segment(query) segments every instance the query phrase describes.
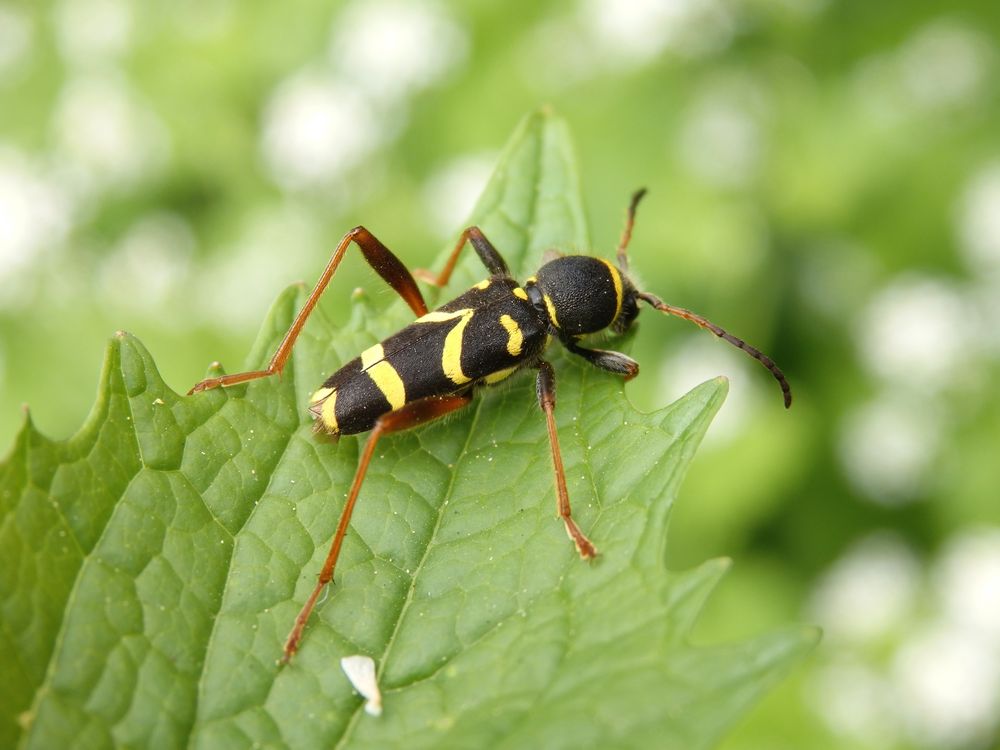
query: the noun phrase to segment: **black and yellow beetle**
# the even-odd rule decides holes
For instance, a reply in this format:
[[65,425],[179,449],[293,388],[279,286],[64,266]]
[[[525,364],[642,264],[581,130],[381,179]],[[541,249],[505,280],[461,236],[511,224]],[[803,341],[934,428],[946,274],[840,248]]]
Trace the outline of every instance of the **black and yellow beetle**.
[[638,363],[621,353],[581,346],[580,337],[609,329],[620,334],[628,329],[638,315],[640,301],[662,312],[685,318],[733,344],[761,362],[780,383],[786,408],[791,404],[791,390],[783,374],[770,358],[702,317],[636,289],[628,276],[627,250],[637,206],[645,191],[633,194],[617,253],[617,265],[600,258],[578,255],[556,256],[522,284],[513,278],[504,259],[476,226],[464,230],[439,276],[418,272],[422,279],[444,287],[465,244],[471,244],[491,275],[453,300],[430,312],[411,272],[364,227],[356,227],[342,238],[324,271],[266,369],[205,379],[194,386],[191,392],[240,383],[281,372],[305,322],[353,241],[371,266],[409,305],[418,318],[400,331],[368,349],[339,369],[313,394],[309,408],[316,419],[316,430],[336,436],[370,431],[329,552],[314,589],[296,619],[283,649],[285,663],[296,653],[304,627],[322,591],[330,581],[360,488],[379,437],[437,419],[470,403],[477,388],[501,382],[523,368],[537,369],[537,397],[546,420],[555,476],[558,512],[582,559],[592,559],[598,551],[572,518],[555,423],[555,376],[552,366],[541,357],[553,338],[595,366],[630,379],[639,373]]

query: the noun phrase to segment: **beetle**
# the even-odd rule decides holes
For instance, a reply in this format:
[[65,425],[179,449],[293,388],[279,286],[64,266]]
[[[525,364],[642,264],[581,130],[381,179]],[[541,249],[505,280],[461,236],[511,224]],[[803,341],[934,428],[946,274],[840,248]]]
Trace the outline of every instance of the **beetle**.
[[208,378],[197,383],[189,393],[242,383],[282,372],[301,329],[352,243],[357,246],[370,266],[405,300],[417,317],[411,324],[366,350],[331,375],[311,397],[309,408],[318,431],[334,436],[369,432],[328,554],[313,590],[299,613],[284,645],[282,663],[287,663],[297,651],[306,624],[322,592],[331,581],[346,531],[377,442],[381,437],[433,421],[468,405],[479,388],[498,384],[523,369],[536,369],[536,397],[545,418],[555,478],[557,512],[582,559],[595,558],[597,549],[572,518],[555,421],[555,372],[542,356],[553,339],[594,366],[629,380],[639,373],[638,363],[622,353],[582,346],[581,337],[607,330],[620,334],[628,330],[639,314],[639,303],[697,324],[757,359],[780,384],[786,409],[791,405],[791,389],[783,373],[768,356],[703,317],[685,309],[666,304],[653,294],[638,290],[629,277],[627,248],[631,239],[637,205],[646,192],[643,188],[632,195],[614,264],[600,257],[556,254],[522,284],[514,278],[502,256],[476,225],[463,231],[439,275],[417,270],[418,277],[440,288],[447,284],[463,247],[471,244],[490,275],[448,303],[429,312],[413,275],[395,255],[363,226],[353,228],[340,240],[328,264],[265,369]]

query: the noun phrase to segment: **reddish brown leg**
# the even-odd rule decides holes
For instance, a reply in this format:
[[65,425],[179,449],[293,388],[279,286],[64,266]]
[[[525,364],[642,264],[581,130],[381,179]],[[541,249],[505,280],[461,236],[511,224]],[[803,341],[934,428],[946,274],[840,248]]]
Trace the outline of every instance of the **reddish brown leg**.
[[472,226],[463,231],[442,271],[436,276],[430,271],[423,269],[418,269],[414,271],[415,276],[435,286],[442,287],[447,284],[454,269],[459,255],[467,242],[471,244],[492,276],[510,277],[510,272],[506,263],[503,258],[478,227]]
[[637,205],[646,193],[646,189],[643,188],[636,191],[632,197],[628,209],[626,223],[617,248],[617,259],[618,265],[623,271],[628,269],[627,247],[630,241],[633,229]]
[[380,417],[366,442],[333,540],[315,587],[300,611],[286,640],[281,663],[288,663],[297,650],[305,627],[312,612],[325,587],[330,583],[352,513],[378,440],[384,435],[405,430],[441,417],[465,406],[471,401],[471,395],[431,397],[415,401]]
[[253,380],[282,372],[301,329],[336,271],[351,242],[357,244],[369,264],[408,304],[418,317],[427,313],[426,304],[412,275],[399,259],[364,227],[358,226],[344,235],[319,279],[266,368],[262,370],[238,373],[202,380],[190,390],[188,394],[221,386],[228,386]]
[[539,372],[536,381],[536,387],[539,404],[544,412],[550,444],[556,483],[557,505],[558,513],[564,524],[568,535],[575,545],[582,559],[593,559],[598,553],[593,544],[583,533],[572,518],[570,505],[554,416],[555,400],[555,377],[554,370],[548,362],[542,361],[538,365]]

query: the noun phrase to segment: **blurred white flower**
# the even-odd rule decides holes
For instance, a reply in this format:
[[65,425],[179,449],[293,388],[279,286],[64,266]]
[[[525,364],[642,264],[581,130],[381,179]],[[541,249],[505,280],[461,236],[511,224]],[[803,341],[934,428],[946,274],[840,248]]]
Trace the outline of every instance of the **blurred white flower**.
[[903,383],[919,391],[928,392],[947,386],[955,376],[956,369],[973,354],[977,335],[976,315],[970,302],[955,285],[945,280],[906,274],[897,278],[873,297],[855,329],[862,362],[875,374],[895,384]]
[[158,213],[141,217],[131,226],[114,251],[105,261],[100,271],[101,299],[109,303],[152,311],[162,310],[170,294],[178,292],[186,279],[195,243],[194,235],[187,222],[173,214]]
[[821,578],[812,597],[811,615],[824,630],[830,644],[840,643],[862,644],[883,639],[912,617],[921,581],[921,570],[919,561],[909,547],[894,534],[878,533],[862,539],[845,552]]
[[264,313],[284,286],[304,279],[311,285],[321,270],[315,264],[317,258],[323,256],[322,236],[314,214],[291,205],[282,205],[257,212],[246,221],[240,238],[230,247],[224,248],[210,259],[197,275],[192,300],[198,309],[192,311],[204,319],[210,320],[220,328],[246,333],[256,330]]
[[463,228],[462,224],[467,221],[479,196],[485,187],[496,161],[496,153],[489,152],[461,156],[453,159],[437,169],[429,178],[422,191],[424,203],[433,220],[433,226],[442,236],[451,237]]
[[943,425],[933,405],[923,400],[896,394],[887,394],[849,413],[840,427],[839,451],[847,476],[867,497],[881,504],[894,505],[909,502],[918,497],[940,444]]
[[892,676],[897,708],[913,741],[920,745],[933,748],[963,748],[977,745],[989,737],[998,724],[1000,696],[1000,653],[995,645],[958,626],[939,622],[905,641],[895,654],[892,667]]
[[840,658],[817,669],[806,687],[806,696],[813,709],[835,733],[852,738],[872,747],[886,748],[894,746],[900,733],[888,679],[870,665],[856,658]]
[[351,83],[379,102],[394,103],[405,94],[431,86],[464,60],[468,44],[465,32],[446,12],[442,6],[434,2],[413,3],[396,0],[366,0],[352,4],[335,18],[330,41],[330,58],[336,70]]
[[265,109],[262,142],[263,154],[269,171],[278,183],[289,190],[331,184],[344,177],[345,173],[362,162],[386,137],[385,126],[359,91],[318,70],[305,70],[282,82],[270,99]]
[[890,51],[881,51],[861,60],[850,74],[850,91],[856,99],[856,105],[860,111],[876,123],[886,127],[898,127],[912,118],[912,102],[907,96],[900,81],[898,61],[895,55]]
[[942,603],[943,612],[949,621],[987,637],[1000,652],[1000,528],[991,527],[965,531],[951,538],[935,564],[933,572],[938,596]]
[[761,115],[765,106],[762,98],[751,81],[740,80],[727,80],[709,87],[698,95],[683,117],[679,137],[676,144],[682,162],[694,173],[708,182],[725,187],[740,187],[756,176],[761,162],[764,136],[761,125]]
[[131,187],[158,174],[168,161],[170,148],[167,130],[155,114],[141,103],[123,80],[113,74],[72,78],[60,92],[53,123],[53,129],[60,158],[71,172],[67,179],[79,180],[77,187],[83,194]]
[[130,41],[132,28],[132,19],[130,5],[122,0],[61,0],[54,10],[54,17],[58,49],[66,61],[77,66],[89,66],[117,58],[126,51]]
[[986,99],[995,56],[992,42],[981,32],[953,19],[939,18],[920,29],[897,50],[884,51],[870,56],[857,65],[852,78],[853,89],[863,110],[884,126],[909,128],[922,117],[951,108],[974,105]]
[[[992,282],[984,280],[973,287],[972,291],[981,320],[982,329],[980,342],[985,352],[990,353],[995,357],[1000,356],[1000,276]],[[992,388],[992,384],[988,381],[983,384],[988,388]],[[988,377],[988,369],[984,369],[980,372]]]
[[172,8],[172,16],[177,26],[186,37],[197,40],[208,40],[221,36],[231,29],[235,18],[237,9],[234,0],[194,0],[191,2],[175,3]]
[[561,91],[588,77],[597,69],[598,65],[585,31],[578,20],[559,16],[540,22],[526,32],[520,40],[520,48],[515,56],[520,71],[520,75],[527,85],[540,92]]
[[14,278],[19,270],[35,263],[45,251],[64,239],[72,223],[74,205],[71,198],[56,180],[52,179],[45,170],[25,155],[13,149],[0,147],[0,261],[0,285],[9,278]]
[[20,9],[8,4],[2,4],[0,8],[0,82],[23,63],[31,52],[32,30],[31,20]]
[[980,32],[952,19],[938,19],[917,31],[903,46],[898,57],[902,84],[917,104],[927,107],[949,106],[973,102],[979,97],[988,81],[991,47],[989,39]]
[[[914,745],[938,750],[982,747],[1000,727],[1000,545],[1000,527],[965,530],[953,535],[931,567],[934,600],[930,600],[919,560],[896,536],[881,534],[870,537],[851,548],[825,575],[814,595],[812,613],[828,632],[824,651],[828,656],[807,685],[807,696],[815,711],[838,733],[848,735],[870,747],[891,747],[902,741],[903,731]],[[933,605],[929,620],[918,605]]]
[[[727,0],[630,0],[624,3],[613,0],[581,0],[574,15],[552,15],[544,19],[524,36],[517,58],[528,84],[542,91],[560,90],[589,77],[607,72],[611,69],[624,69],[640,67],[667,53],[686,58],[704,57],[724,50],[730,43],[739,26]],[[785,0],[791,3],[809,3],[814,0]]]
[[728,8],[717,0],[631,0],[625,3],[614,0],[583,0],[580,12],[587,34],[597,44],[597,49],[612,61],[632,65],[644,63],[667,50],[689,57],[695,57],[720,51],[730,44],[736,25]]
[[1000,161],[993,161],[980,168],[971,178],[964,191],[958,205],[956,222],[961,249],[972,271],[1000,280]]
[[811,242],[803,254],[800,287],[802,302],[823,314],[827,318],[840,324],[846,312],[859,306],[866,301],[878,275],[875,253],[869,248],[856,243],[853,239],[838,237],[820,238]]
[[[722,375],[730,381],[730,389],[726,401],[705,438],[705,445],[722,444],[737,437],[747,426],[750,420],[760,407],[763,387],[772,388],[771,383],[766,383],[766,371],[750,373],[751,368],[761,368],[743,353],[703,331],[698,331],[686,337],[664,357],[659,368],[659,381],[663,390],[664,400],[671,401],[681,396],[699,384]],[[772,395],[776,404],[780,404],[780,395],[776,386]],[[691,325],[676,319],[678,325]],[[763,385],[757,382],[759,376]]]
[[387,0],[354,4],[336,16],[331,34],[329,61],[304,69],[281,82],[265,107],[261,146],[265,163],[276,182],[286,189],[327,188],[334,186],[352,170],[366,162],[374,152],[396,136],[404,124],[409,96],[439,80],[464,58],[467,44],[464,30],[437,4],[416,4]]

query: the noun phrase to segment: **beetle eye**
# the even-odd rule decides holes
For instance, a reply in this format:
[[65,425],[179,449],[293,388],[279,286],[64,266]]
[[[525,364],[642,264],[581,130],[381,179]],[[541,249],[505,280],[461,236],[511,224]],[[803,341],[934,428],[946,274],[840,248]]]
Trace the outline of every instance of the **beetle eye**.
[[622,334],[629,330],[639,313],[639,308],[635,296],[631,294],[626,294],[623,300],[621,310],[611,325],[612,331],[618,334]]

